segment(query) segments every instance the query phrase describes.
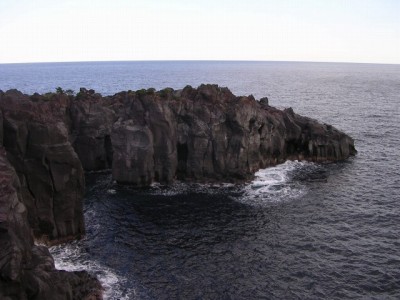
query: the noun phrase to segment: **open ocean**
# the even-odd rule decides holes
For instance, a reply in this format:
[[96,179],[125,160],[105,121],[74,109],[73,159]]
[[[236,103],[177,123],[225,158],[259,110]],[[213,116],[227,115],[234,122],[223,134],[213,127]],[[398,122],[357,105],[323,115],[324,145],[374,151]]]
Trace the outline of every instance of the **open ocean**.
[[0,90],[16,88],[26,93],[55,91],[56,87],[78,91],[80,87],[92,88],[106,96],[120,91],[153,87],[157,89],[168,87],[179,89],[189,84],[196,87],[202,83],[213,83],[228,87],[237,95],[253,94],[257,99],[268,95],[270,105],[280,108],[293,107],[295,112],[333,125],[354,138],[358,155],[344,162],[328,164],[289,162],[257,172],[253,182],[241,185],[223,184],[204,185],[178,182],[168,187],[156,185],[146,190],[137,190],[115,184],[107,172],[87,174],[87,191],[84,203],[87,235],[83,240],[50,248],[58,268],[69,270],[87,270],[99,276],[109,299],[400,299],[400,65],[275,62],[175,62],[99,62],[20,64],[0,64]]

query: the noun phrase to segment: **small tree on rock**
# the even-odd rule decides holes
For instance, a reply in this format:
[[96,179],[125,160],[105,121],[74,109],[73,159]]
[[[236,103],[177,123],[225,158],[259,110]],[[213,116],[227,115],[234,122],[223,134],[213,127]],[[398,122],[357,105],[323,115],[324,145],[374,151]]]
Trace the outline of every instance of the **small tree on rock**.
[[64,92],[64,91],[61,87],[57,87],[56,89],[56,93],[59,94],[63,94]]

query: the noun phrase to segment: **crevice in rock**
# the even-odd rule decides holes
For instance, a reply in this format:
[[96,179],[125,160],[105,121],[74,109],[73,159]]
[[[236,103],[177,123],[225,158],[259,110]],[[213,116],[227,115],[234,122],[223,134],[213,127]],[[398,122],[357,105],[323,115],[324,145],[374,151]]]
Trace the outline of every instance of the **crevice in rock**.
[[29,181],[25,176],[24,174],[21,176],[24,176],[24,180],[26,184],[26,187],[32,197],[34,201],[34,204],[37,210],[37,207],[38,209],[37,204],[36,198],[30,186]]
[[262,134],[264,126],[265,126],[265,123],[262,123],[260,127],[258,128],[258,132],[260,136],[260,140],[262,135]]
[[112,144],[111,137],[110,135],[105,135],[104,140],[104,144],[106,163],[106,168],[110,168],[112,167],[113,155],[113,148]]
[[58,232],[59,232],[56,221],[55,220],[55,215],[56,217],[55,211],[54,194],[55,189],[56,191],[55,181],[52,172],[50,163],[47,158],[48,157],[45,157],[45,161],[47,165],[47,168],[49,176],[51,180],[52,186],[52,207],[53,219],[54,227],[56,231],[56,236],[59,236]]
[[184,177],[186,175],[187,171],[187,164],[188,156],[189,152],[187,143],[182,143],[184,144],[178,143],[177,146],[177,158],[178,162],[177,171],[177,175],[178,179],[180,179]]

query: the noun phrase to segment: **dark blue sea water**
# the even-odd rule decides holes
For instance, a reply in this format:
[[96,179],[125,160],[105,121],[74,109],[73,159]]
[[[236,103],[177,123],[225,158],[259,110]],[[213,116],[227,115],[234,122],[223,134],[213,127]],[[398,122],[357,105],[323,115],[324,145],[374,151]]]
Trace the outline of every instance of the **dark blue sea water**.
[[257,98],[269,96],[271,106],[292,107],[296,112],[332,124],[355,138],[358,155],[342,163],[322,164],[290,162],[258,172],[253,182],[241,185],[205,185],[177,183],[169,187],[155,185],[147,190],[137,190],[114,184],[109,173],[88,174],[85,207],[87,236],[84,240],[51,248],[58,267],[66,269],[86,269],[98,275],[105,286],[107,299],[400,299],[400,65],[270,62],[108,62],[100,63],[15,64],[0,65],[0,89],[17,88],[27,93],[52,91],[59,86],[77,91],[81,87],[93,88],[104,95],[130,89],[172,87],[178,89],[188,84],[215,83],[228,87],[236,94],[252,94]]

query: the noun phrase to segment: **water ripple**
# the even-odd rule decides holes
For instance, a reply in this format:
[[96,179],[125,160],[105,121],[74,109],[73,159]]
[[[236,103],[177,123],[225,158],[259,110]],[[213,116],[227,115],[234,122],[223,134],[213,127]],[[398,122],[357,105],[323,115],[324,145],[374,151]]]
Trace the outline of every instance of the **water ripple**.
[[88,174],[85,207],[87,236],[85,240],[52,249],[58,268],[86,269],[98,275],[107,289],[106,296],[110,299],[394,299],[400,299],[400,250],[399,229],[400,203],[400,110],[400,67],[387,65],[271,62],[120,62],[94,63],[0,65],[0,89],[21,88],[26,92],[48,92],[58,86],[77,91],[82,85],[105,94],[112,94],[124,90],[154,87],[158,89],[168,86],[176,88],[210,82],[230,87],[237,95],[253,94],[257,98],[268,96],[272,105],[285,108],[291,106],[297,113],[319,119],[346,132],[355,139],[358,156],[343,162],[322,165],[298,162],[290,162],[258,172],[254,181],[246,185],[199,185],[179,182],[170,187],[155,185],[147,190],[136,190],[116,185],[107,173]]

